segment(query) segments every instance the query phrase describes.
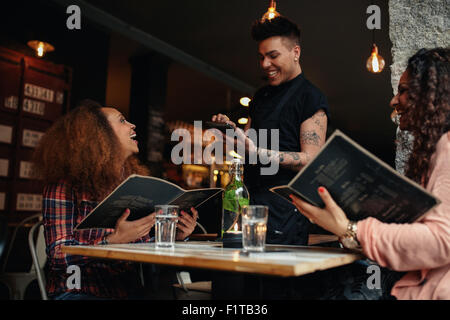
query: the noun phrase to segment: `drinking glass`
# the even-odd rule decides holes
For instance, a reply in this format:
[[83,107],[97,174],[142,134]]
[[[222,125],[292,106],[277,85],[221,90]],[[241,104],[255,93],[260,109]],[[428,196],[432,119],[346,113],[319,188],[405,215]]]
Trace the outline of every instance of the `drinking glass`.
[[178,221],[178,217],[179,207],[172,205],[156,205],[155,208],[156,215],[155,232],[155,240],[157,248],[174,248],[176,232],[176,226]]
[[268,214],[268,207],[259,205],[251,205],[243,207],[242,220],[242,242],[244,251],[255,251],[260,252],[264,251],[265,247],[267,226]]

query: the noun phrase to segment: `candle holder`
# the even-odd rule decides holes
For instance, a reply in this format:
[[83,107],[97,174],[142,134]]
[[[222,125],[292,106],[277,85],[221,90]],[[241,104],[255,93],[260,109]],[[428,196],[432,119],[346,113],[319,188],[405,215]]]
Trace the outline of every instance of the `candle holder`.
[[242,248],[242,231],[229,231],[223,233],[223,240],[222,238],[224,248]]

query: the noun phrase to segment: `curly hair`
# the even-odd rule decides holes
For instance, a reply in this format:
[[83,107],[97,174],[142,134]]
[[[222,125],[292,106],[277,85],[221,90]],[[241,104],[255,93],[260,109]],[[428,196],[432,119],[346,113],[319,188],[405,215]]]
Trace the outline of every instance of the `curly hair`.
[[290,40],[297,45],[300,45],[300,35],[301,33],[297,25],[285,17],[280,16],[271,20],[267,20],[263,21],[257,20],[253,23],[251,30],[251,35],[253,39],[258,42],[262,41],[271,37],[278,36],[286,37]]
[[33,162],[39,177],[46,184],[57,183],[62,180],[70,185],[77,192],[87,193],[94,200],[101,200],[128,176],[133,173],[148,175],[150,171],[140,163],[136,156],[131,156],[123,162],[119,140],[113,130],[104,114],[101,110],[102,106],[97,102],[90,100],[83,100],[77,107],[56,121],[43,136],[33,154]]
[[444,133],[450,129],[449,81],[450,67],[450,48],[436,48],[431,50],[421,49],[408,60],[407,72],[409,77],[408,82],[409,89],[408,92],[409,107],[412,112],[408,112],[411,116],[407,120],[409,129],[414,137],[414,145],[407,166],[406,175],[415,181],[425,186],[428,182],[428,170],[432,154],[435,152],[437,143]]

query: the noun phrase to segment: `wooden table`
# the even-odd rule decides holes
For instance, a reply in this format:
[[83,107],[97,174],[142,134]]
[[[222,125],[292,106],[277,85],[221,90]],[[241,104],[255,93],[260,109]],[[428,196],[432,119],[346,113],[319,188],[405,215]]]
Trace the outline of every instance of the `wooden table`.
[[[338,241],[338,237],[334,235],[314,234],[310,234],[309,236],[308,245],[317,245],[334,242]],[[214,241],[218,236],[217,232],[212,234],[192,234],[188,237],[192,240],[209,240]]]
[[167,265],[173,266],[199,268],[222,271],[279,276],[284,277],[299,276],[317,271],[336,267],[351,263],[364,257],[359,254],[336,248],[276,245],[266,245],[266,252],[260,253],[244,253],[241,249],[223,248],[221,242],[197,241],[189,241],[187,242],[177,242],[174,249],[157,249],[154,243],[136,244],[95,245],[91,246],[63,246],[62,251],[67,254],[80,255],[99,258]]

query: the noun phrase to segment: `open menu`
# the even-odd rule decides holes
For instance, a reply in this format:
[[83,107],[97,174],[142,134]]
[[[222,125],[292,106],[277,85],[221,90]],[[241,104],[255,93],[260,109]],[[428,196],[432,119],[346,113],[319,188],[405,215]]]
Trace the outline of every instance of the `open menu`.
[[185,190],[173,183],[155,177],[136,175],[130,175],[124,182],[123,182],[107,197],[100,203],[76,226],[75,230],[99,228],[115,228],[116,222],[126,209],[130,209],[130,214],[127,220],[133,221],[141,218],[153,212],[155,205],[178,205],[180,209],[189,212],[191,207],[195,208],[224,190],[220,188],[207,188],[201,189]]
[[293,194],[316,206],[323,207],[324,204],[318,193],[318,188],[322,186],[326,187],[336,203],[343,209],[349,219],[356,221],[369,217],[374,217],[383,222],[408,223],[414,222],[440,202],[437,198],[415,182],[397,172],[392,168],[338,130],[336,130],[328,140],[319,153],[292,179],[288,185],[274,187],[269,190],[292,202],[288,195]]

